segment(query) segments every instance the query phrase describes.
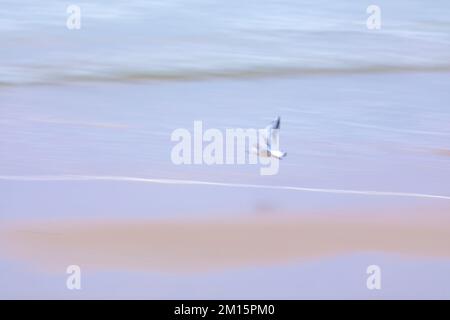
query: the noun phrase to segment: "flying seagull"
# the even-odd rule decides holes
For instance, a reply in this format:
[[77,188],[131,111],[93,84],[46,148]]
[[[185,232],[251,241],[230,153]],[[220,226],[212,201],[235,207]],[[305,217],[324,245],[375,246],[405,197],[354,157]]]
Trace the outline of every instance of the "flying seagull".
[[254,146],[253,151],[260,156],[265,157],[274,157],[280,159],[284,158],[288,154],[279,150],[279,139],[280,119],[278,115],[265,129],[263,136],[263,141],[259,141],[258,145]]

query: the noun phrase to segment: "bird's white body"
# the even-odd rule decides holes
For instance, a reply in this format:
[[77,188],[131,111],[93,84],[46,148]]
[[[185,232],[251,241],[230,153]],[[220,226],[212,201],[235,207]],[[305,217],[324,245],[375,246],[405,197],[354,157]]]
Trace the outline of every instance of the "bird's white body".
[[278,159],[283,159],[288,153],[278,150],[279,144],[280,117],[277,117],[270,125],[266,127],[266,131],[264,137],[264,141],[260,141],[258,145],[257,145],[252,148],[252,152],[257,154],[261,157],[274,157]]
[[284,158],[287,154],[288,153],[277,150],[270,150],[269,152],[271,156],[275,157],[276,158],[280,159]]

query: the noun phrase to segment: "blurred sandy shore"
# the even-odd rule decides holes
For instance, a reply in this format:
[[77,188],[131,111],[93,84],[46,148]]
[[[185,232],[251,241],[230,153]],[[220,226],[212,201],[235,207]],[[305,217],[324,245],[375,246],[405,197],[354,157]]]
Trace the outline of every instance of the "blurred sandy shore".
[[238,219],[205,219],[195,218],[191,220],[119,220],[111,221],[89,220],[8,224],[3,226],[0,235],[2,256],[25,261],[47,269],[52,269],[74,264],[93,269],[116,269],[177,272],[194,272],[244,266],[277,264],[358,252],[378,252],[425,257],[450,257],[450,219],[444,215],[448,209],[412,213],[411,218],[389,218],[389,213],[366,215],[362,219],[353,215],[316,216],[276,215],[247,217]]

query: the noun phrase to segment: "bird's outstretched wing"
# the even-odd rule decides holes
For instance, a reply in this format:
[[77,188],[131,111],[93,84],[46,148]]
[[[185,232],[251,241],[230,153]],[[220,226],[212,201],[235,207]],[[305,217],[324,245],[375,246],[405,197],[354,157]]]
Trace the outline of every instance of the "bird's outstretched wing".
[[281,120],[279,116],[277,116],[277,118],[270,123],[265,129],[265,141],[268,148],[269,149],[271,148],[273,140],[274,141],[278,141],[278,138],[280,126],[280,120]]

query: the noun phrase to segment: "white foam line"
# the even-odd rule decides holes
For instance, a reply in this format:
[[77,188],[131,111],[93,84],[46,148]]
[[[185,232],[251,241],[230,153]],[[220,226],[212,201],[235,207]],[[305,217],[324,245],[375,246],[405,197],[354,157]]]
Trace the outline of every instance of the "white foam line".
[[369,195],[370,196],[393,196],[402,197],[425,198],[433,198],[450,200],[450,196],[428,194],[399,192],[376,191],[358,190],[316,188],[289,186],[271,185],[249,184],[230,183],[209,181],[187,180],[146,178],[119,176],[97,176],[75,175],[41,175],[37,176],[0,176],[0,180],[19,181],[109,181],[132,182],[136,182],[160,184],[191,185],[200,185],[224,187],[239,188],[254,188],[261,189],[284,190],[307,192],[342,194]]

